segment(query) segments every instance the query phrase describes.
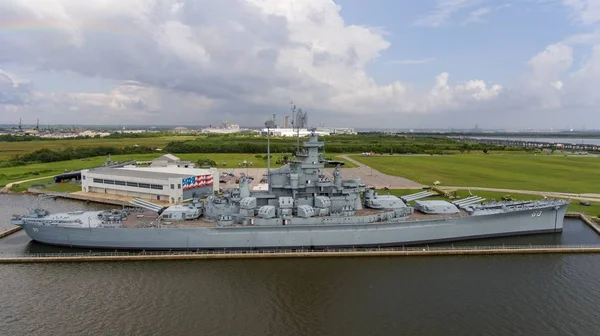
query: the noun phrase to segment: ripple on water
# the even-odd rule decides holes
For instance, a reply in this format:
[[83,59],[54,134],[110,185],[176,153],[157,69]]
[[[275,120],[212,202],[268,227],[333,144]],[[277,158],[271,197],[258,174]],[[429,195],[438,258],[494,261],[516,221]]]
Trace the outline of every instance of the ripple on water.
[[[0,265],[0,335],[237,335],[389,335],[410,334],[433,335],[600,335],[600,325],[596,321],[597,304],[600,300],[600,258],[596,255],[515,255],[509,256],[469,256],[323,259],[182,261]],[[544,239],[573,243],[580,234],[592,240],[584,226],[569,226],[563,234]],[[30,196],[0,196],[1,213],[23,206]],[[71,209],[72,202],[55,201],[56,211]]]

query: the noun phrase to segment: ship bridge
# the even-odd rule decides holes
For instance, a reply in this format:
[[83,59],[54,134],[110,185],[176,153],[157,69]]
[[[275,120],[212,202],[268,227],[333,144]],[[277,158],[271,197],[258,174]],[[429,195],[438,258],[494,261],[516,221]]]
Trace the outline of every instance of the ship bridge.
[[318,136],[313,129],[310,135],[309,140],[303,142],[303,148],[298,150],[296,154],[297,159],[291,162],[296,165],[300,164],[301,168],[324,168],[324,161],[322,160],[321,153],[319,149],[324,147],[324,142],[318,140]]

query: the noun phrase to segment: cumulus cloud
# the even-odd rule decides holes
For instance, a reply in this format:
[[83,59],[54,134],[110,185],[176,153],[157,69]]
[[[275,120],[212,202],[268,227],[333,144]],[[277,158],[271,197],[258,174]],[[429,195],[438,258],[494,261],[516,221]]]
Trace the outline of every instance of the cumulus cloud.
[[[586,109],[591,110],[596,109],[600,103],[600,90],[597,89],[600,84],[600,26],[600,2],[593,0],[562,0],[563,4],[570,9],[573,16],[579,23],[592,27],[592,32],[570,36],[563,40],[550,45],[529,60],[530,72],[527,78],[527,84],[524,88],[529,96],[537,101],[540,107],[546,109]],[[574,64],[575,46],[579,52],[583,61],[578,64]]]
[[6,111],[14,111],[26,105],[31,99],[31,89],[29,83],[21,83],[17,81],[10,75],[6,72],[0,69],[0,112],[3,108]]
[[157,114],[186,115],[195,123],[205,121],[208,112],[244,116],[246,120],[255,120],[249,113],[263,113],[269,109],[285,109],[291,98],[306,108],[341,115],[372,113],[382,110],[398,113],[415,113],[449,110],[496,98],[501,90],[499,85],[489,86],[479,80],[453,85],[449,83],[447,74],[440,75],[430,91],[419,92],[401,81],[379,86],[366,72],[366,67],[391,45],[378,29],[345,23],[340,14],[340,7],[331,0],[284,1],[280,0],[86,0],[51,0],[33,3],[29,0],[2,0],[0,4],[0,21],[16,27],[28,22],[32,28],[0,35],[0,64],[29,68],[39,71],[69,71],[85,76],[98,77],[137,85],[124,84],[106,92],[96,93],[52,92],[36,98],[37,106],[31,108],[58,106],[67,110],[88,111],[98,119],[102,119],[99,115],[113,116],[118,110],[122,119],[159,118]]
[[426,58],[422,59],[406,59],[394,60],[390,61],[391,64],[406,65],[423,64],[431,62],[435,60],[435,58]]
[[448,20],[451,16],[460,11],[465,9],[470,8],[482,2],[482,0],[438,0],[434,8],[431,12],[424,16],[418,19],[415,23],[419,25],[435,27],[439,27]]
[[585,24],[595,24],[600,22],[600,3],[596,0],[562,0],[565,6],[571,9],[572,13],[578,22]]

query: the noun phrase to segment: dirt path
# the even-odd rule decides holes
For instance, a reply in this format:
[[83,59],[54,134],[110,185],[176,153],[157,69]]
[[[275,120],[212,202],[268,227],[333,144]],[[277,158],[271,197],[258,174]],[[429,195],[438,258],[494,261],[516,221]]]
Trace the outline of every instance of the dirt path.
[[4,187],[0,189],[0,193],[8,193],[11,187],[16,184],[19,184],[32,181],[40,180],[54,177],[54,174],[53,176],[49,176],[41,177],[30,179],[13,182],[9,183]]

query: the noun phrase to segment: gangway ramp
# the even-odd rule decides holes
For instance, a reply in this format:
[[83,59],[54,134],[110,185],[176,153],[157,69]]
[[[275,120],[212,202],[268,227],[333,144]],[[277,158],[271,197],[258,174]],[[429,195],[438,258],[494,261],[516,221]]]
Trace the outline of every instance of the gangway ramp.
[[148,210],[158,213],[163,207],[159,205],[150,202],[137,198],[136,198],[132,200],[131,199],[130,203]]

